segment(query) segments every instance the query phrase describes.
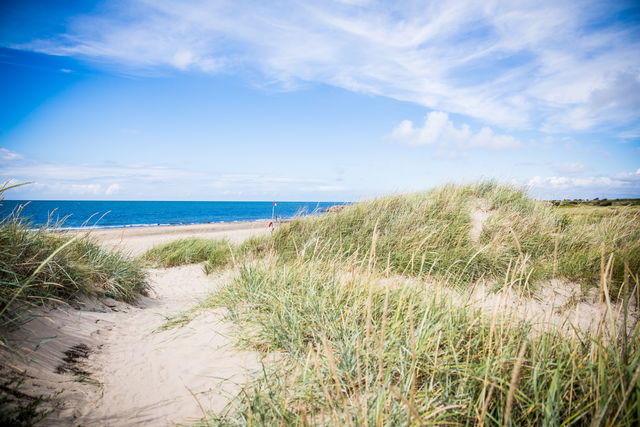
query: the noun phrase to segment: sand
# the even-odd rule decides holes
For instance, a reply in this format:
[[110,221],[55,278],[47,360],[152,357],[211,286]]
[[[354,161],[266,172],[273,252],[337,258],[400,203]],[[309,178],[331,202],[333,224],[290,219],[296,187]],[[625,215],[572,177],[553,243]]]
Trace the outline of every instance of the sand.
[[[205,276],[199,264],[167,269],[150,270],[151,295],[143,298],[134,306],[107,299],[86,302],[81,309],[71,307],[40,309],[34,313],[37,317],[11,336],[11,342],[19,351],[20,357],[5,352],[0,355],[7,366],[23,375],[26,380],[20,390],[30,395],[52,396],[60,407],[43,421],[43,425],[163,426],[196,421],[209,413],[220,413],[230,408],[236,395],[260,365],[258,353],[239,350],[234,347],[237,331],[223,319],[225,312],[221,309],[203,311],[187,325],[166,330],[161,330],[167,319],[193,307],[210,292],[228,282],[231,271],[221,275]],[[107,230],[94,231],[93,235],[108,246],[116,246],[137,255],[155,244],[189,236],[224,237],[236,241],[265,232],[258,223],[238,223],[141,229]]]
[[472,225],[470,232],[470,237],[473,242],[478,243],[484,227],[485,222],[488,220],[492,213],[488,206],[486,202],[482,200],[476,200],[472,205],[470,210],[470,214]]
[[135,227],[93,230],[89,233],[109,247],[123,250],[135,256],[139,255],[156,245],[184,238],[198,237],[216,239],[228,239],[234,243],[238,243],[250,237],[268,234],[268,221],[221,223],[148,227]]

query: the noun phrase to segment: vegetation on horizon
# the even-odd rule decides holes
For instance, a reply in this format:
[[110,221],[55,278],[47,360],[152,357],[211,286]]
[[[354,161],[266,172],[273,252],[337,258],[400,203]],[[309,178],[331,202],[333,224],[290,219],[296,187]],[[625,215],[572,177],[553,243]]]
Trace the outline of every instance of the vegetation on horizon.
[[634,198],[605,199],[596,198],[594,199],[573,199],[551,200],[550,202],[553,206],[566,207],[600,206],[640,206],[640,198]]

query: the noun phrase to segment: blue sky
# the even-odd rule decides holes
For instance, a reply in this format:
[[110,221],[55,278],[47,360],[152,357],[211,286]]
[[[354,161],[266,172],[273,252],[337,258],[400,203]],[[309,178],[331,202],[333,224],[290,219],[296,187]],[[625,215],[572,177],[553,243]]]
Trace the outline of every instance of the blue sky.
[[15,199],[212,200],[358,200],[382,194],[421,190],[447,182],[468,182],[488,177],[528,187],[534,197],[640,197],[640,9],[635,2],[557,1],[382,2],[361,0],[271,2],[186,0],[24,1],[0,4],[0,180],[34,181],[6,195]]

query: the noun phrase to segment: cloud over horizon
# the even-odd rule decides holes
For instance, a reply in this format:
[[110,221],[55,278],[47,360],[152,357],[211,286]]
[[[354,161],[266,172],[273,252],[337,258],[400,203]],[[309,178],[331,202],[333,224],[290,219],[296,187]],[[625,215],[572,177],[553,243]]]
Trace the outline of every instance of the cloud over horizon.
[[31,182],[31,184],[10,190],[12,197],[24,197],[28,199],[34,194],[44,198],[134,199],[156,200],[166,198],[168,194],[176,194],[176,188],[184,199],[208,200],[213,198],[219,200],[233,196],[262,196],[266,201],[276,196],[281,200],[285,200],[287,193],[296,194],[303,192],[314,194],[319,199],[326,198],[326,194],[336,195],[346,192],[348,188],[323,179],[286,177],[247,173],[225,174],[202,172],[178,168],[146,164],[98,165],[77,165],[65,163],[40,161],[29,159],[18,153],[0,147],[0,183],[10,181],[14,183]]
[[[353,194],[348,187],[324,179],[298,178],[248,173],[226,174],[206,173],[162,166],[139,164],[103,166],[81,165],[36,161],[10,150],[0,148],[0,154],[8,154],[11,159],[1,157],[0,182],[12,180],[14,184],[31,180],[32,184],[11,190],[12,198],[31,200],[35,193],[39,198],[52,199],[69,198],[95,200],[160,200],[164,191],[181,190],[179,200],[224,200],[260,196],[265,200],[277,199],[286,200],[288,194],[315,194],[319,200],[327,199],[322,195]],[[589,176],[578,177],[574,175],[583,169],[581,164],[558,165],[558,169],[575,176],[536,176],[523,180],[511,180],[517,185],[526,185],[532,195],[544,199],[582,197],[590,198],[606,196],[615,197],[637,197],[640,192],[640,168],[634,172],[621,172],[611,175]],[[411,191],[419,191],[427,189],[418,187]]]

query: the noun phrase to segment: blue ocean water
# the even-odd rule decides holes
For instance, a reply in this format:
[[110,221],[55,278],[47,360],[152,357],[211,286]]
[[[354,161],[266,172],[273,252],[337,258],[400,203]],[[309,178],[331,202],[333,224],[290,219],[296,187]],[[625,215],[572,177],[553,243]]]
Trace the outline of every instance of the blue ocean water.
[[344,203],[336,202],[280,202],[274,207],[272,202],[239,202],[217,201],[213,202],[203,201],[194,202],[180,201],[32,201],[28,203],[24,201],[5,200],[0,202],[0,218],[5,218],[21,205],[25,205],[20,216],[28,217],[33,225],[38,226],[62,221],[62,228],[73,228],[87,226],[102,228],[134,226],[151,226],[243,221],[251,221],[272,218],[272,207],[277,218],[286,219],[299,215],[307,215],[323,211],[331,206]]

